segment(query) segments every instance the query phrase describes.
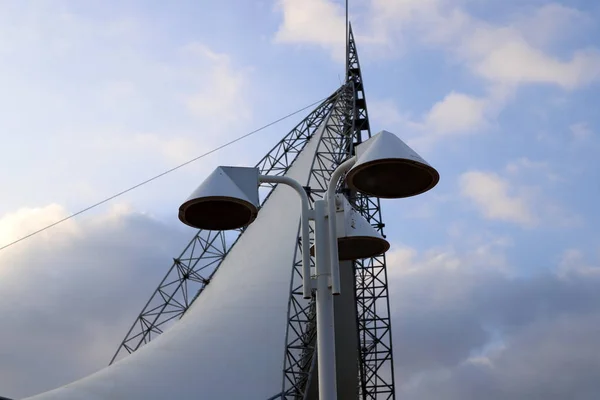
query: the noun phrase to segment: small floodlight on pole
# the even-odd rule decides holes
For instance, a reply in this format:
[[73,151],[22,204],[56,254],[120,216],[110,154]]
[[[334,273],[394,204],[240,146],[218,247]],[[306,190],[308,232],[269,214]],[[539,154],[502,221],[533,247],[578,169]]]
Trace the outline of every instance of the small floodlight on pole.
[[[390,248],[390,244],[384,238],[354,207],[352,207],[344,195],[340,194],[335,194],[335,205],[334,224],[337,230],[336,235],[331,237],[337,237],[338,259],[341,261],[347,261],[372,257],[380,255],[386,252]],[[314,246],[311,246],[311,255],[315,255]],[[329,241],[330,236],[328,233],[327,237]]]
[[352,207],[344,195],[336,194],[336,216],[338,257],[339,261],[347,261],[374,257],[382,254],[389,250],[390,244],[356,209]]

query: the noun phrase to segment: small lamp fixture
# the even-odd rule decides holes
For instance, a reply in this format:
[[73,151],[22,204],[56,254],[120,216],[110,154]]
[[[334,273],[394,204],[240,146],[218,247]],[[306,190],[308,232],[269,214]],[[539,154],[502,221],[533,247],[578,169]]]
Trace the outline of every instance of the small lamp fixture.
[[252,223],[257,216],[259,205],[258,191],[259,179],[259,172],[257,168],[237,167],[218,167],[191,195],[179,208],[179,219],[185,224],[194,228],[210,230],[227,230],[241,228]]
[[356,147],[356,162],[345,177],[349,187],[365,194],[383,198],[401,198],[414,196],[425,192],[433,188],[439,182],[439,173],[413,150],[395,135],[387,131],[382,131]]
[[[353,208],[345,197],[338,193],[335,198],[336,206],[336,216],[338,259],[344,261],[373,257],[384,253],[390,248],[390,244],[379,234],[359,212]],[[314,246],[311,246],[310,253],[314,255]]]
[[357,210],[352,207],[346,198],[339,193],[336,197],[336,206],[338,246],[338,252],[339,260],[345,261],[373,257],[385,253],[390,247],[389,242],[383,238]]

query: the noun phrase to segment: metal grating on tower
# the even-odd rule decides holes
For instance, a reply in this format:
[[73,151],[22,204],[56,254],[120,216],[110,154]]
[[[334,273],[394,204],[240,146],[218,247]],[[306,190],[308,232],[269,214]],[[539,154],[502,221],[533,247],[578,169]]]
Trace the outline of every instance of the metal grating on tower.
[[[360,398],[365,399],[395,399],[391,324],[387,278],[386,260],[385,254],[381,256],[355,261],[356,300],[360,347]],[[371,134],[363,83],[359,61],[351,25],[349,29],[348,50],[348,73],[347,80],[354,82],[355,93],[354,120],[354,137],[357,144],[369,138]],[[357,193],[352,193],[349,200],[363,216],[383,235],[384,226],[379,198],[368,196]]]
[[[286,335],[286,345],[284,363],[284,378],[281,398],[290,399],[303,399],[307,390],[312,370],[314,366],[316,335],[315,300],[314,293],[312,298],[308,300],[304,299],[302,292],[301,249],[299,236],[294,265],[292,271],[290,297],[288,305],[288,325]],[[331,176],[336,167],[348,158],[347,148],[352,148],[353,141],[352,132],[353,86],[353,82],[349,82],[343,85],[338,92],[338,97],[330,113],[323,123],[323,130],[313,163],[307,184],[310,188],[310,197],[312,201],[323,198],[327,190],[327,186]],[[311,231],[311,241],[313,236]]]
[[[359,341],[359,399],[395,399],[390,316],[385,255],[354,262],[357,317]],[[314,197],[322,198],[331,175],[337,166],[354,154],[354,147],[371,136],[363,83],[358,56],[351,26],[349,32],[347,61],[348,69],[347,83],[340,89],[340,96],[333,108],[332,113],[324,122],[324,132],[318,148],[308,184]],[[315,356],[316,328],[314,296],[309,302],[302,298],[301,251],[299,238],[295,263],[292,274],[292,282],[289,304],[283,388],[282,393],[274,398],[307,399]],[[340,187],[358,211],[383,235],[383,225],[379,198],[349,192]]]

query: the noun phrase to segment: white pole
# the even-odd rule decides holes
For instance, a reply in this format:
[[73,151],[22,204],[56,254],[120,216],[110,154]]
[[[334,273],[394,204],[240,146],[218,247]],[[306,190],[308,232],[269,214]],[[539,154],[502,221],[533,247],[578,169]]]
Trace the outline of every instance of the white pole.
[[315,203],[315,243],[317,286],[316,296],[317,344],[319,395],[319,400],[337,400],[335,353],[334,320],[333,309],[333,297],[329,287],[329,279],[331,271],[329,264],[329,253],[331,249],[329,243],[328,227],[325,216],[326,202],[318,199]]
[[279,183],[287,185],[293,188],[299,195],[301,199],[301,229],[302,251],[302,267],[303,289],[303,297],[308,300],[311,296],[310,263],[309,221],[309,205],[308,196],[305,190],[300,183],[290,177],[282,176],[277,176],[259,175],[259,181],[266,183]]
[[355,156],[340,164],[332,174],[331,179],[328,185],[326,200],[327,199],[329,225],[330,256],[330,264],[332,280],[332,294],[336,295],[340,295],[340,288],[339,265],[336,226],[336,215],[335,192],[337,184],[342,175],[350,169],[356,162],[356,158]]
[[[329,280],[334,270],[331,264],[331,259],[336,261],[335,270],[338,274],[338,286],[339,284],[339,272],[335,212],[335,186],[341,175],[351,167],[355,162],[354,158],[342,164],[333,174],[336,183],[330,183],[327,194],[331,199],[330,204],[325,200],[317,200],[314,204],[316,273],[317,277],[316,304],[317,314],[317,350],[319,393],[319,400],[337,400],[335,351],[334,312],[332,291],[329,286]],[[260,182],[280,183],[290,186],[298,192],[302,200],[302,214],[301,218],[303,263],[303,293],[305,298],[310,298],[311,285],[310,274],[309,232],[308,225],[309,216],[308,197],[304,189],[297,181],[285,176],[273,176],[259,175]],[[329,221],[327,221],[326,212],[329,205]]]

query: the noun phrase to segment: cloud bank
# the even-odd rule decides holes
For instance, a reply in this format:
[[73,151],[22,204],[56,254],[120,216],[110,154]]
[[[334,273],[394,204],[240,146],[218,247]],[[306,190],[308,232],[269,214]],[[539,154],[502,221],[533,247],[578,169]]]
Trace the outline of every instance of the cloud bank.
[[600,390],[600,338],[600,263],[588,265],[580,252],[570,250],[565,252],[560,261],[546,272],[526,277],[518,274],[518,266],[510,265],[503,256],[503,245],[485,243],[468,252],[460,252],[452,248],[434,249],[420,253],[411,248],[401,248],[390,254],[389,263],[395,363],[398,397],[411,400],[458,399],[564,399],[593,400]]
[[[399,397],[411,400],[482,398],[497,399],[592,399],[599,390],[600,312],[600,268],[597,262],[588,262],[580,251],[571,249],[544,272],[528,276],[519,273],[520,266],[510,264],[505,253],[510,240],[474,240],[470,251],[461,251],[450,246],[422,251],[398,246],[388,257],[397,387]],[[4,361],[0,367],[0,386],[5,396],[21,397],[67,383],[105,366],[132,321],[186,238],[182,233],[146,215],[115,207],[106,213],[80,221],[71,221],[56,231],[50,231],[2,254],[0,258],[0,291],[3,295],[0,311],[4,321],[0,353]],[[65,215],[65,210],[55,204],[35,210],[22,210],[0,220],[0,227],[6,241],[15,226],[34,226],[32,222]]]
[[[53,388],[71,382],[107,365],[131,324],[170,265],[173,257],[180,253],[189,236],[147,215],[137,213],[122,207],[115,207],[97,216],[71,220],[39,235],[0,252],[0,314],[2,318],[2,333],[0,343],[0,395],[17,398]],[[11,241],[48,222],[53,222],[67,215],[66,210],[57,204],[35,209],[24,209],[0,218],[0,237],[3,242]]]

